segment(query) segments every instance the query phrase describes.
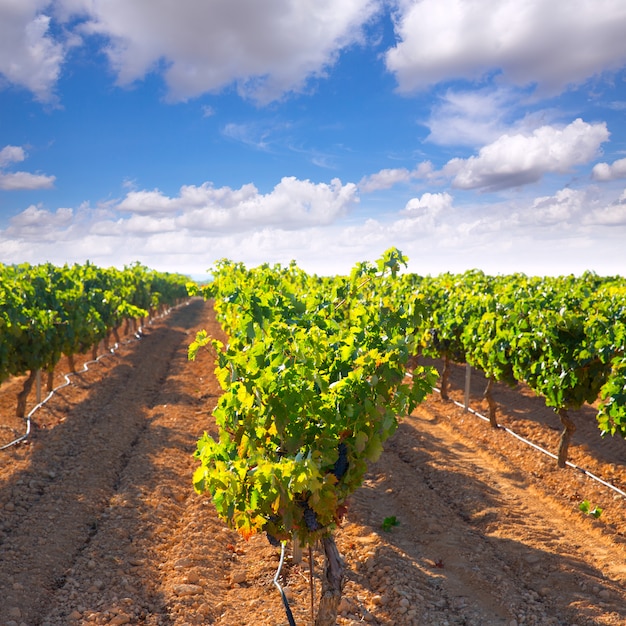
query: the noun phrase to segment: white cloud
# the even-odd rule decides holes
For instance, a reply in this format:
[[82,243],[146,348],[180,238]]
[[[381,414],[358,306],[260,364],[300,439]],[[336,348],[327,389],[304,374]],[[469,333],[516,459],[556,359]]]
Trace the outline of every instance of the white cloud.
[[453,197],[446,192],[433,194],[428,192],[423,194],[420,198],[413,198],[408,201],[403,212],[411,216],[416,216],[428,214],[437,215],[449,211],[452,207],[453,201]]
[[619,199],[605,206],[600,206],[595,208],[585,216],[584,223],[588,224],[614,227],[619,226],[626,227],[626,190],[624,190],[620,196]]
[[494,140],[503,133],[507,126],[505,118],[507,111],[511,105],[514,95],[510,89],[500,89],[496,90],[490,89],[470,91],[460,91],[448,90],[440,98],[439,102],[434,106],[429,119],[426,124],[430,131],[428,140],[440,145],[459,145],[474,146],[481,145]]
[[524,132],[548,123],[558,114],[554,111],[546,108],[528,112],[519,119],[520,104],[530,101],[527,93],[519,89],[501,86],[496,88],[491,87],[471,90],[447,89],[436,101],[425,124],[431,132],[426,140],[439,145],[452,146],[481,146],[494,141],[504,133]]
[[228,187],[215,188],[211,183],[205,183],[200,186],[189,185],[181,187],[179,197],[170,198],[158,190],[148,191],[133,191],[128,193],[125,199],[118,204],[117,210],[139,214],[182,213],[194,210],[219,211],[225,211],[236,208],[240,204],[259,197],[257,188],[252,184],[243,185],[240,189],[234,190]]
[[121,85],[129,85],[152,72],[163,73],[171,101],[181,101],[236,84],[240,94],[266,104],[288,92],[305,90],[309,78],[325,76],[343,48],[364,41],[363,26],[387,5],[395,6],[395,28],[399,42],[385,54],[388,69],[396,74],[400,91],[408,92],[455,79],[483,80],[501,73],[500,84],[528,87],[537,84],[545,91],[555,93],[605,71],[617,70],[626,63],[626,8],[622,0],[555,2],[551,0],[397,0],[393,4],[377,0],[320,0],[311,3],[300,0],[234,0],[155,2],[148,0],[109,0],[103,3],[92,0],[17,0],[0,2],[0,73],[11,83],[27,88],[42,102],[51,102],[68,49],[82,42],[83,37],[96,34],[107,41],[103,48]]
[[18,146],[6,145],[0,152],[0,168],[3,168],[12,163],[20,162],[25,160],[26,156],[25,152],[23,148]]
[[110,42],[106,52],[121,85],[128,85],[153,71],[163,69],[171,100],[178,101],[217,91],[236,82],[240,93],[262,102],[274,100],[287,91],[302,89],[307,78],[321,75],[335,60],[340,49],[362,39],[361,27],[378,9],[378,0],[319,0],[315,3],[298,0],[217,0],[210,2],[191,0],[155,3],[151,0],[110,0],[104,4],[85,1],[84,7],[89,10],[89,21],[81,27],[85,33],[97,33],[108,38]]
[[466,159],[456,158],[449,161],[443,169],[444,174],[453,177],[453,186],[462,189],[480,189],[486,191],[493,191],[520,186],[538,181],[547,173],[567,173],[575,166],[589,162],[597,155],[602,143],[608,140],[609,133],[604,123],[589,124],[579,119],[562,128],[547,125],[536,129],[531,133],[505,134],[492,143],[480,149],[478,155]]
[[608,163],[599,163],[595,165],[592,171],[592,178],[597,181],[609,181],[626,178],[626,157],[613,162],[610,166]]
[[[328,274],[347,273],[356,261],[375,260],[387,247],[398,246],[410,259],[410,270],[423,274],[466,270],[474,266],[492,274],[519,271],[538,274],[577,273],[590,269],[606,275],[626,272],[623,242],[626,235],[626,191],[620,195],[604,186],[576,189],[563,189],[549,196],[484,203],[464,203],[446,193],[423,193],[383,220],[370,219],[360,224],[338,218],[328,225],[301,218],[298,226],[284,210],[285,224],[277,218],[280,193],[252,194],[248,197],[266,206],[277,219],[237,223],[247,202],[235,202],[231,197],[242,190],[218,189],[230,199],[235,211],[229,228],[203,228],[200,212],[182,202],[183,193],[172,200],[178,209],[117,213],[115,202],[93,208],[88,206],[50,211],[33,205],[14,218],[7,230],[0,230],[0,261],[54,262],[59,264],[89,259],[100,266],[127,264],[137,260],[156,269],[200,275],[219,258],[227,257],[253,266],[262,263],[286,263],[293,259],[306,271]],[[291,197],[283,206],[292,206],[294,199],[323,191],[323,187],[291,179],[282,190]],[[189,186],[200,198],[210,192],[206,188]],[[140,197],[134,197],[133,202],[140,208]],[[350,183],[340,186],[345,191],[350,190]]]
[[411,172],[405,168],[394,168],[392,169],[384,169],[374,174],[363,178],[359,183],[359,188],[362,192],[366,193],[378,190],[382,190],[390,188],[399,183],[405,183],[410,181],[411,177]]
[[39,174],[34,174],[22,171],[12,172],[3,171],[8,165],[25,160],[27,155],[22,147],[7,145],[0,152],[0,190],[26,190],[47,189],[53,187],[56,177]]
[[253,122],[249,123],[227,123],[222,130],[222,134],[226,137],[261,151],[269,150],[270,138],[273,134],[274,130],[270,125],[258,122]]
[[359,189],[362,193],[368,193],[376,191],[388,189],[398,184],[405,184],[417,179],[422,179],[432,181],[436,178],[437,174],[434,170],[432,163],[429,161],[420,162],[412,171],[405,168],[388,168],[362,178],[358,185]]
[[[140,222],[146,224],[147,230],[155,228],[155,221],[161,215],[174,216],[176,227],[197,231],[238,232],[268,226],[277,226],[284,229],[292,229],[306,226],[327,225],[346,213],[353,204],[358,201],[355,183],[343,185],[339,179],[334,179],[329,183],[313,183],[307,180],[299,180],[293,177],[285,177],[268,194],[261,194],[253,184],[247,184],[238,189],[232,189],[228,187],[214,188],[209,182],[199,186],[183,186],[178,197],[168,197],[158,190],[130,192],[117,206],[118,210],[144,216],[152,216],[151,220]],[[162,226],[165,222],[158,222]]]
[[537,84],[546,92],[559,93],[569,85],[582,83],[591,76],[622,67],[626,61],[626,4],[621,0],[571,0],[564,2],[549,0],[400,0],[395,25],[399,43],[386,54],[387,68],[396,74],[400,91],[409,92],[454,79],[482,80],[489,75],[501,71],[504,81],[519,86]]
[[[328,242],[339,255],[340,242],[351,242],[353,258],[373,258],[378,251],[395,244],[410,258],[410,270],[419,273],[463,272],[474,267],[493,274],[516,272],[543,275],[549,274],[578,273],[591,270],[604,274],[624,273],[626,259],[623,252],[623,240],[626,235],[626,191],[617,203],[594,188],[573,190],[565,187],[550,196],[484,204],[457,204],[448,193],[426,193],[409,201],[404,211],[398,213],[397,219],[389,222],[370,220],[363,224],[344,228],[337,238]],[[604,242],[598,247],[598,237]]]
[[55,177],[51,176],[22,172],[4,173],[0,172],[0,190],[27,190],[48,189],[54,186]]
[[63,238],[60,233],[71,226],[75,212],[69,208],[60,208],[52,212],[35,205],[31,205],[23,211],[10,219],[10,225],[5,232],[11,239],[31,241],[57,241]]
[[[322,0],[304,3],[299,0],[234,0],[159,2],[147,0],[95,2],[91,0],[21,0],[0,3],[0,72],[8,82],[29,89],[41,102],[54,102],[54,93],[68,49],[81,43],[86,36],[99,35],[107,41],[103,49],[117,75],[118,84],[125,86],[142,79],[150,72],[163,72],[171,101],[183,101],[207,92],[216,92],[235,84],[240,94],[264,103],[280,98],[286,92],[303,90],[310,77],[322,77],[344,47],[363,41],[362,26],[380,9],[380,0]],[[52,35],[52,19],[58,19],[59,34]],[[212,108],[204,108],[204,115],[212,115]]]
[[558,226],[563,229],[574,223],[579,223],[586,210],[597,201],[588,190],[577,190],[566,188],[558,191],[553,195],[536,198],[528,209],[524,209],[517,214],[515,219],[522,225],[529,226]]
[[64,44],[54,40],[50,34],[50,16],[43,13],[50,5],[49,0],[20,0],[0,3],[0,72],[9,82],[32,91],[38,101],[47,102],[54,101],[54,89],[60,73],[65,54]]
[[423,161],[413,170],[412,175],[413,178],[420,179],[432,180],[438,176],[438,175],[433,166],[432,162],[427,160],[428,161]]

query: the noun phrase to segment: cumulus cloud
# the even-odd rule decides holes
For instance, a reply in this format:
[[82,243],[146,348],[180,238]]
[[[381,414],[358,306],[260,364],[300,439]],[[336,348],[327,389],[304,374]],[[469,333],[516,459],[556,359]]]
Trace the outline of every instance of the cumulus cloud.
[[571,84],[579,84],[594,75],[621,67],[626,61],[626,6],[622,0],[604,0],[601,5],[585,0],[558,2],[551,0],[400,0],[394,25],[400,42],[386,53],[386,63],[389,70],[396,74],[400,92],[408,92],[424,89],[432,85],[454,79],[480,80],[500,71],[505,82],[520,86],[537,84],[546,92],[559,93]]
[[428,192],[423,194],[420,198],[413,198],[408,201],[403,212],[411,216],[414,216],[427,214],[438,215],[451,209],[453,202],[453,197],[446,192],[432,194]]
[[[234,84],[241,95],[265,103],[280,98],[285,92],[302,90],[310,77],[323,77],[342,49],[363,40],[362,26],[380,9],[380,0],[323,0],[313,3],[303,3],[298,0],[218,0],[211,2],[188,0],[155,3],[149,0],[94,2],[90,0],[22,0],[0,3],[0,72],[8,82],[28,89],[42,102],[55,101],[54,92],[68,49],[94,34],[106,42],[103,49],[117,75],[118,84],[125,86],[142,79],[150,72],[163,72],[171,101],[183,101],[207,92],[216,92]],[[52,28],[52,20],[57,20],[56,28]]]
[[9,82],[32,91],[38,101],[49,102],[54,100],[54,88],[59,77],[66,50],[64,44],[54,39],[50,33],[51,16],[44,13],[50,5],[49,0],[21,0],[17,2],[0,2],[0,72]]
[[[266,240],[283,241],[275,248],[262,248],[267,259],[268,249],[271,257],[280,250],[298,250],[308,246],[301,243],[315,234],[317,241],[324,241],[323,233],[350,210],[358,200],[356,185],[335,179],[327,183],[317,183],[286,176],[269,193],[263,194],[252,184],[243,185],[240,189],[216,188],[209,183],[199,186],[183,186],[177,196],[170,197],[158,190],[129,192],[121,201],[105,203],[94,208],[85,203],[76,209],[62,208],[51,211],[39,205],[32,205],[11,219],[8,227],[0,233],[1,262],[10,262],[18,248],[22,250],[21,258],[54,259],[63,256],[60,252],[41,248],[28,254],[15,242],[63,242],[71,247],[73,258],[106,259],[105,264],[121,264],[158,255],[167,253],[174,259],[179,256],[196,254],[203,258],[209,251],[213,259],[232,255],[242,241],[264,231]],[[162,267],[151,259],[150,267]],[[289,261],[293,256],[280,260]]]
[[[30,90],[40,101],[51,102],[69,48],[93,34],[99,37],[120,85],[129,85],[152,72],[163,74],[171,101],[181,101],[235,85],[240,94],[266,104],[288,92],[305,90],[308,78],[325,76],[343,49],[364,40],[363,26],[382,10],[383,0],[320,0],[306,3],[299,0],[231,0],[162,2],[114,0],[99,3],[92,0],[23,0],[0,3],[0,72],[7,81]],[[566,3],[549,0],[399,0],[394,3],[394,22],[398,43],[386,52],[386,67],[396,75],[400,91],[409,92],[454,79],[483,80],[501,74],[500,83],[527,87],[538,84],[544,91],[555,93],[607,70],[620,69],[626,62],[626,9],[622,0],[603,0],[601,7],[586,0],[572,0]]]
[[[352,204],[358,201],[356,184],[350,183],[343,185],[339,179],[334,179],[329,183],[313,183],[308,180],[299,180],[294,177],[285,177],[268,194],[261,194],[252,183],[237,189],[227,187],[215,188],[209,182],[199,186],[183,186],[178,196],[173,198],[166,196],[160,190],[131,192],[116,206],[119,211],[152,217],[152,220],[140,222],[136,220],[137,224],[145,223],[148,230],[155,227],[154,220],[166,215],[175,218],[171,224],[177,228],[184,228],[195,231],[241,231],[270,226],[290,229],[318,225],[328,225],[347,212]],[[171,222],[160,222],[161,227]]]
[[398,184],[407,183],[415,179],[423,179],[432,180],[436,175],[431,161],[425,161],[418,164],[412,171],[405,168],[388,168],[362,178],[358,185],[360,192],[367,193],[388,189]]
[[24,149],[19,146],[6,145],[0,152],[0,168],[4,168],[5,166],[25,160],[26,156]]
[[524,132],[550,122],[556,113],[548,108],[528,112],[519,119],[520,103],[528,100],[528,94],[520,89],[499,86],[472,90],[448,89],[438,97],[425,124],[430,131],[426,141],[445,146],[481,146],[493,141],[506,132]]
[[71,227],[75,212],[69,208],[60,208],[53,212],[36,205],[31,205],[23,211],[10,219],[10,224],[4,233],[11,239],[33,241],[57,241],[61,238],[60,232]]
[[30,190],[52,188],[56,177],[39,174],[34,174],[22,171],[12,172],[3,171],[7,166],[25,160],[27,155],[22,147],[9,145],[0,150],[0,190]]
[[587,215],[585,216],[584,223],[594,225],[617,227],[619,226],[626,227],[626,191],[625,189],[617,200],[605,206],[601,206],[597,207]]
[[374,174],[363,178],[359,184],[359,189],[363,192],[372,192],[372,191],[388,189],[399,183],[407,183],[411,178],[411,172],[405,168],[392,168],[390,169],[384,169]]
[[503,133],[507,123],[505,119],[507,111],[512,102],[513,92],[508,89],[496,89],[489,89],[470,91],[447,90],[440,98],[433,108],[426,124],[430,131],[428,140],[440,145],[461,145],[472,146],[481,145],[494,140]]
[[558,191],[553,195],[536,198],[526,210],[521,211],[517,218],[521,224],[533,226],[554,226],[558,224],[562,228],[574,222],[579,222],[587,207],[595,201],[588,190],[577,190],[566,188]]
[[578,119],[563,128],[548,125],[537,128],[531,133],[506,134],[481,149],[478,154],[467,159],[455,158],[449,161],[443,168],[443,174],[453,177],[453,187],[461,189],[479,189],[485,191],[494,191],[520,186],[539,181],[547,173],[566,173],[576,166],[592,160],[597,154],[602,143],[608,141],[609,135],[605,122],[590,124]]
[[626,178],[626,157],[613,162],[610,166],[608,163],[599,163],[595,165],[592,171],[592,177],[594,180],[603,182]]
[[361,27],[379,9],[377,0],[322,0],[312,3],[304,3],[299,0],[272,0],[260,3],[256,0],[217,0],[209,3],[192,0],[155,3],[150,0],[111,0],[105,3],[83,3],[90,16],[82,28],[83,32],[102,35],[110,40],[106,52],[121,84],[126,85],[143,78],[147,73],[163,69],[171,100],[180,101],[208,92],[215,92],[235,82],[241,94],[263,102],[274,100],[287,91],[302,89],[308,77],[322,75],[335,60],[340,49],[362,39]]
[[[185,228],[181,223],[181,214],[174,210],[116,212],[117,202],[94,208],[87,206],[49,211],[39,206],[31,206],[13,219],[6,230],[0,230],[0,261],[10,263],[17,259],[38,262],[48,260],[59,264],[89,259],[102,266],[127,264],[137,260],[157,269],[185,272],[197,277],[220,258],[227,257],[253,266],[266,262],[288,263],[293,258],[306,271],[328,274],[347,273],[356,261],[376,259],[388,247],[397,246],[410,258],[411,270],[423,274],[465,270],[474,266],[491,273],[518,271],[541,274],[574,273],[590,270],[605,274],[623,273],[623,243],[626,230],[626,191],[617,197],[606,185],[580,189],[563,189],[551,195],[494,202],[467,204],[444,193],[425,193],[411,200],[390,219],[369,219],[362,223],[338,220],[328,225],[305,223],[299,228],[284,228],[279,224],[240,224],[237,229],[200,229],[194,217]],[[257,194],[259,201],[273,194]],[[223,193],[239,192],[225,188]]]
[[[101,265],[123,265],[137,260],[157,269],[187,272],[196,276],[219,258],[227,257],[251,264],[270,262],[286,263],[295,258],[312,261],[325,259],[324,267],[331,268],[333,272],[347,271],[352,266],[327,257],[329,242],[340,225],[340,220],[358,200],[356,185],[335,179],[327,183],[315,183],[290,177],[282,179],[269,193],[262,194],[252,185],[245,185],[238,189],[216,188],[209,184],[183,187],[178,195],[170,197],[159,191],[131,191],[120,201],[92,207],[85,203],[73,211],[69,209],[48,210],[40,206],[31,206],[12,219],[8,228],[0,231],[0,262],[12,262],[15,258],[37,262],[44,260],[60,263],[89,260]],[[320,270],[310,265],[311,272]]]
[[54,187],[55,176],[51,176],[22,172],[4,173],[0,172],[0,190],[27,190],[48,189]]

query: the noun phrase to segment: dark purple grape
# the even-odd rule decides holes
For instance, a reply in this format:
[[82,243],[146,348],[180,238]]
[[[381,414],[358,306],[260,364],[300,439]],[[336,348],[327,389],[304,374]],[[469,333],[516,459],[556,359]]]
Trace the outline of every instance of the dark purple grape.
[[333,466],[331,473],[339,480],[345,475],[347,471],[349,466],[348,457],[348,450],[346,444],[342,441],[338,446],[339,455],[337,460]]
[[321,527],[317,519],[315,511],[309,507],[308,503],[304,503],[304,507],[303,516],[305,523],[309,531],[312,532],[319,530]]
[[265,532],[269,543],[274,547],[279,547],[281,544],[279,540],[271,534],[269,532]]

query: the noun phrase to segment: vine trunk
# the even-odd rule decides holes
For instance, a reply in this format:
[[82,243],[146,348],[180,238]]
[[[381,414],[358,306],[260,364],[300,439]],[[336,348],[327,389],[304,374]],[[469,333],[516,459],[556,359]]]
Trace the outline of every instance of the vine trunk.
[[322,582],[322,591],[315,622],[315,626],[335,626],[336,622],[339,604],[341,600],[342,595],[345,565],[343,560],[340,555],[334,537],[330,535],[323,538],[322,542],[325,555],[325,570]]

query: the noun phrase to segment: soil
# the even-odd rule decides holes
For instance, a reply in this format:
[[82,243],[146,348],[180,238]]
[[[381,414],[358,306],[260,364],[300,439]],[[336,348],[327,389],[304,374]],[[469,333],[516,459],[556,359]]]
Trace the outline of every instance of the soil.
[[[187,362],[186,349],[199,328],[220,336],[210,304],[195,299],[145,328],[142,339],[127,337],[118,348],[70,379],[34,416],[33,433],[26,442],[0,452],[0,626],[101,624],[282,626],[288,623],[279,593],[273,583],[280,555],[262,535],[244,541],[217,518],[209,497],[195,494],[191,486],[194,444],[203,431],[216,432],[210,413],[220,393],[209,352],[202,353],[196,362]],[[434,625],[626,625],[626,498],[574,468],[558,469],[555,460],[435,394],[403,421],[378,462],[372,465],[363,487],[352,496],[345,522],[335,535],[346,564],[346,583],[337,624]],[[624,491],[626,487],[626,441],[600,438],[591,409],[572,414],[578,427],[570,452],[571,461]],[[558,418],[525,388],[496,387],[500,423],[554,453],[560,431]],[[280,576],[298,626],[311,623],[308,551],[299,561],[290,548]],[[12,417],[22,379],[12,379],[0,388],[0,446],[23,432],[24,422]],[[484,380],[473,374],[470,405],[485,412],[481,397]],[[453,370],[451,397],[463,399],[464,367]],[[315,594],[319,597],[322,556],[313,550]],[[598,519],[579,510],[578,505],[585,499],[604,510]],[[55,385],[65,380],[58,372]]]

